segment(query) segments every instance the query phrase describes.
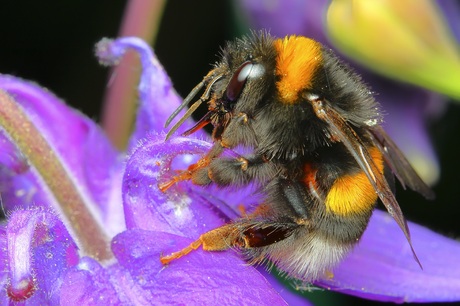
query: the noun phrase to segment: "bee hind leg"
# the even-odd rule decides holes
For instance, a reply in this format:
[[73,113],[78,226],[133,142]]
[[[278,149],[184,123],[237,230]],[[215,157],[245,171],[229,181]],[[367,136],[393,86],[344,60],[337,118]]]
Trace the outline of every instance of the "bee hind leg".
[[261,221],[256,221],[249,219],[241,219],[233,223],[227,224],[203,234],[194,242],[182,249],[165,256],[161,256],[160,260],[163,265],[169,264],[171,262],[184,256],[197,249],[201,246],[206,251],[222,251],[230,248],[245,249],[250,249],[263,247],[280,241],[289,237],[296,228],[300,225],[293,222]]
[[159,257],[161,262],[164,265],[168,264],[172,261],[178,259],[187,254],[197,249],[201,246],[203,250],[210,251],[218,251],[225,250],[237,244],[238,237],[238,233],[237,229],[234,224],[227,224],[220,227],[202,234],[198,239],[186,247],[178,251],[172,253],[169,255]]

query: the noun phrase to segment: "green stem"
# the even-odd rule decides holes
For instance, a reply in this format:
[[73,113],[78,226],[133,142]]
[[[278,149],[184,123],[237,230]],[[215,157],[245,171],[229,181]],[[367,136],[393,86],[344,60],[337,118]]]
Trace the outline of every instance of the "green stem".
[[74,237],[77,244],[83,254],[94,258],[98,260],[107,260],[113,257],[109,242],[110,240],[89,210],[85,201],[71,177],[64,167],[53,149],[29,119],[19,104],[5,92],[0,90],[0,126],[7,134],[12,141],[26,158],[31,166],[35,168],[46,186],[54,197],[59,206],[55,208],[60,212],[64,223],[72,236]]

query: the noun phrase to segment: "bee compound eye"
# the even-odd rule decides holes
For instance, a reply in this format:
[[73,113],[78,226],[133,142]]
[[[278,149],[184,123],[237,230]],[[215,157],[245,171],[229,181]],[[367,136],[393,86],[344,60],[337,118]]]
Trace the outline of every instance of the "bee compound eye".
[[225,97],[227,102],[235,102],[239,97],[245,85],[248,78],[253,77],[254,73],[258,74],[259,69],[256,68],[260,65],[257,65],[250,61],[246,61],[236,70],[231,79],[228,85],[225,93]]

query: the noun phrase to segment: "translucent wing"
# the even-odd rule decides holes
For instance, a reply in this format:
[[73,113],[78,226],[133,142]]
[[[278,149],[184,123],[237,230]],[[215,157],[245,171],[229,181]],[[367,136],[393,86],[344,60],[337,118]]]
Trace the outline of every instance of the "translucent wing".
[[334,138],[343,143],[360,167],[365,173],[388,212],[394,219],[402,230],[410,246],[416,262],[421,266],[420,262],[417,257],[412,245],[409,230],[405,219],[398,203],[384,175],[375,164],[366,146],[354,130],[347,122],[328,102],[317,97],[310,97],[310,101],[317,117],[327,123],[330,132]]
[[383,128],[379,126],[369,127],[369,134],[374,143],[380,150],[383,154],[384,160],[404,188],[408,187],[424,196],[426,199],[434,199],[434,193],[417,174],[404,155],[393,141],[383,129]]

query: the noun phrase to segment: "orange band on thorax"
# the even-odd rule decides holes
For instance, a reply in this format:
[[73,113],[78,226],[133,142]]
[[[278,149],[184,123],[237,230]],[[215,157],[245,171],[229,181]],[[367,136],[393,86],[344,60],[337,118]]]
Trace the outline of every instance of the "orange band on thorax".
[[295,103],[298,99],[300,91],[310,87],[314,74],[316,70],[322,62],[321,45],[317,42],[309,38],[297,36],[290,36],[283,39],[279,39],[275,40],[274,44],[278,54],[276,61],[276,74],[279,79],[276,85],[282,102],[290,104]]

